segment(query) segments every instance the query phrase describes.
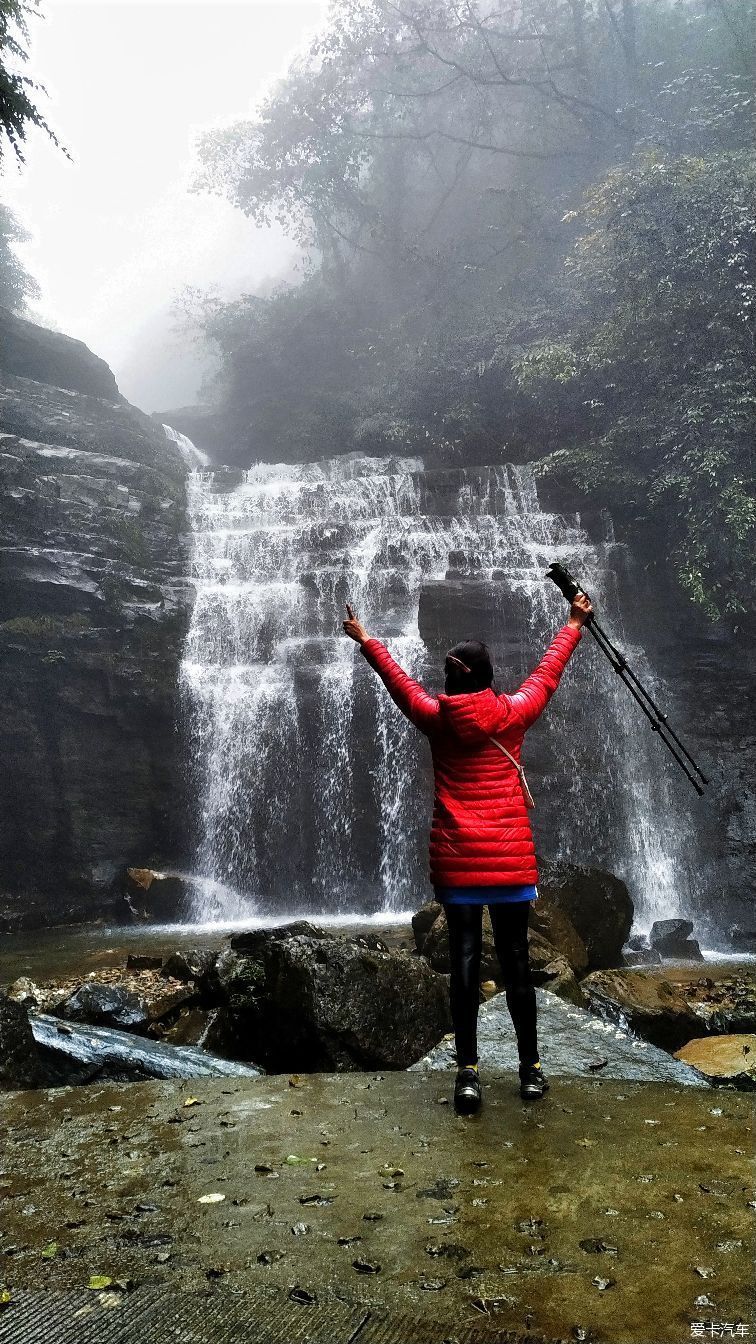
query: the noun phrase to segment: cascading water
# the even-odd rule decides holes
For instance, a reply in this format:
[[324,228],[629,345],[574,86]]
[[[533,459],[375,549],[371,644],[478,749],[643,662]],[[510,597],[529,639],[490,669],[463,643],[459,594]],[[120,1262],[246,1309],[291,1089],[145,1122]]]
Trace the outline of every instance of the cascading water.
[[[196,597],[181,671],[190,724],[198,830],[196,868],[208,880],[199,917],[222,919],[302,912],[334,913],[412,910],[429,896],[425,850],[431,797],[428,746],[402,716],[341,628],[346,600],[407,670],[431,688],[439,686],[438,662],[420,636],[420,600],[449,575],[462,593],[445,645],[476,635],[498,646],[466,611],[464,593],[486,591],[515,611],[521,667],[501,666],[498,689],[514,690],[534,666],[568,613],[563,598],[543,576],[551,560],[562,560],[584,581],[607,627],[658,700],[665,699],[640,651],[625,640],[615,595],[617,561],[628,559],[611,537],[591,543],[577,517],[543,512],[530,466],[506,466],[425,472],[420,460],[350,456],[316,463],[191,472],[188,487]],[[691,879],[698,861],[688,796],[647,723],[590,638],[584,637],[553,701],[525,743],[525,764],[535,738],[540,769],[530,772],[538,804],[534,820],[538,853],[609,868],[627,881],[636,906],[636,927],[691,909]]]

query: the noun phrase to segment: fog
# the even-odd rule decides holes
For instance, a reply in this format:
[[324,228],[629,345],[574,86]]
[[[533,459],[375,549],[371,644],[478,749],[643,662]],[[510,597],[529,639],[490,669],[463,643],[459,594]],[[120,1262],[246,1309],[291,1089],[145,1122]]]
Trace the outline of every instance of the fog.
[[147,411],[192,402],[205,365],[196,347],[176,330],[171,305],[184,286],[213,287],[228,297],[293,268],[297,253],[278,229],[258,229],[225,199],[188,193],[196,133],[250,114],[262,93],[279,77],[322,19],[328,6],[312,0],[308,3],[187,3],[183,0],[119,3],[46,0],[43,15],[32,22],[28,73],[48,90],[35,101],[72,158],[70,162],[40,130],[30,129],[22,167],[7,157],[2,196],[33,237],[17,251],[42,288],[41,300],[30,311],[33,318],[83,340],[112,366],[123,394]]

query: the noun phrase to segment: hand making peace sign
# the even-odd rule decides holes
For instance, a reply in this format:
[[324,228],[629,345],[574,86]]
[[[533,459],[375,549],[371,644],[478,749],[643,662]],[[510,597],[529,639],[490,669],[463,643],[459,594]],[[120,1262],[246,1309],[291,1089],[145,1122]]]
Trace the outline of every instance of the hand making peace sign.
[[343,622],[343,629],[347,635],[361,645],[367,641],[370,637],[364,627],[357,618],[351,606],[347,602],[346,607],[348,615],[348,619]]

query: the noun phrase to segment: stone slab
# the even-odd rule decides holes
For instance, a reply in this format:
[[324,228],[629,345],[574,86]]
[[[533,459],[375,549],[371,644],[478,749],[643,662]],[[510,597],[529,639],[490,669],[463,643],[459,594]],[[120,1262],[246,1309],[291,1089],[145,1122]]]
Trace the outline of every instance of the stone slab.
[[[649,1043],[548,991],[537,988],[539,1055],[547,1077],[590,1077],[595,1073],[590,1065],[606,1061],[596,1072],[603,1078],[643,1081],[665,1081],[691,1087],[710,1086],[696,1070]],[[479,1008],[478,1037],[481,1071],[517,1070],[518,1061],[516,1040],[505,997],[501,992]],[[456,1068],[453,1040],[449,1036],[412,1068],[418,1070]]]
[[[359,1344],[526,1339],[590,1340],[592,1344],[681,1344],[700,1320],[754,1322],[749,1253],[752,1241],[751,1172],[753,1104],[749,1094],[659,1082],[557,1077],[540,1102],[522,1103],[513,1072],[488,1076],[480,1115],[458,1118],[449,1104],[452,1078],[435,1071],[107,1084],[7,1094],[0,1100],[0,1167],[0,1286],[11,1290],[11,1304],[0,1316],[0,1344],[13,1344],[14,1294],[69,1292],[84,1295],[91,1275],[107,1275],[134,1288],[117,1294],[110,1321],[115,1330],[119,1308],[134,1312],[147,1293],[199,1296],[207,1300],[207,1341],[225,1340],[225,1316],[250,1297],[271,1304],[259,1342],[271,1340],[295,1289],[330,1314],[333,1344],[358,1312],[367,1318]],[[144,1323],[129,1336],[143,1344],[174,1339],[195,1344],[189,1325],[184,1336],[171,1334],[171,1311],[154,1319],[147,1308]],[[58,1319],[52,1311],[43,1344],[57,1344]],[[398,1337],[389,1332],[390,1317],[411,1322]],[[238,1325],[235,1340],[257,1339]],[[317,1323],[318,1312],[291,1319]]]

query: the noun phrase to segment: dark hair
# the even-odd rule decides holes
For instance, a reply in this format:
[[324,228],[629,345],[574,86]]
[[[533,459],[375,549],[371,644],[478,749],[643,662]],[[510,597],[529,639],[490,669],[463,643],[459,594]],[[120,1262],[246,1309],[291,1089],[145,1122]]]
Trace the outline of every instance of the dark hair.
[[479,691],[491,687],[494,677],[493,667],[489,650],[485,644],[476,640],[466,640],[454,646],[446,655],[445,668],[445,694],[452,695]]

